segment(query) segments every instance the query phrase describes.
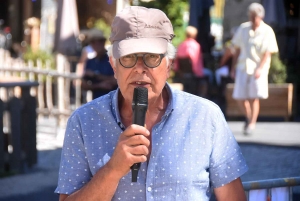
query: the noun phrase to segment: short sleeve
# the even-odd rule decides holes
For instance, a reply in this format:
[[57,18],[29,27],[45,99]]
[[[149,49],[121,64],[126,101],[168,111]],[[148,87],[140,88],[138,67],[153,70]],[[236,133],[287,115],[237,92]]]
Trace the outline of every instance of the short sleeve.
[[278,47],[275,35],[273,30],[270,26],[268,33],[268,37],[267,37],[269,40],[268,46],[266,47],[268,47],[267,50],[272,53],[277,53],[278,51]]
[[63,194],[71,194],[80,189],[84,185],[91,179],[92,175],[88,166],[83,140],[80,133],[81,129],[79,122],[80,122],[77,116],[73,114],[68,121],[67,128],[65,134],[64,143],[61,156],[61,161],[59,171],[58,185],[54,193]]
[[248,167],[240,149],[240,148],[228,126],[228,125],[223,115],[220,110],[215,119],[215,130],[213,138],[213,147],[210,160],[210,178],[212,185],[214,188],[222,186],[236,179],[245,173],[248,169]]
[[237,47],[241,47],[242,41],[242,28],[240,25],[239,27],[235,33],[231,41],[233,46]]

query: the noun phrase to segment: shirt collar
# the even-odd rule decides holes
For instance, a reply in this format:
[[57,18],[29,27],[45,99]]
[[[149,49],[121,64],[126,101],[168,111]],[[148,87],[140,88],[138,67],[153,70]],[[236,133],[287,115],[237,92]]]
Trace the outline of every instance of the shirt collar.
[[262,28],[263,30],[264,24],[265,24],[263,20],[260,22],[259,28],[258,26],[257,31],[261,31]]
[[265,24],[263,20],[260,22],[259,28],[258,26],[257,29],[254,31],[252,28],[252,22],[250,22],[251,26],[248,28],[250,28],[250,32],[255,33],[259,33],[263,31],[264,25]]

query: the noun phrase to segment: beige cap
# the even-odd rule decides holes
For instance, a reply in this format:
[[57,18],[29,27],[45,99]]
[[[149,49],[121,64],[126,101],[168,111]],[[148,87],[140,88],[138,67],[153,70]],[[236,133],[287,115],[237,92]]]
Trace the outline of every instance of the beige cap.
[[103,30],[101,30],[94,28],[89,30],[88,29],[87,37],[89,41],[96,40],[106,40],[106,39],[102,31]]
[[167,46],[168,42],[171,42],[175,35],[174,34],[172,25],[170,21],[166,15],[161,10],[136,6],[127,7],[117,14],[112,23],[112,27],[111,34],[109,39],[113,46],[113,56],[117,59],[122,56],[130,54],[139,52],[160,53],[165,53],[167,50]]

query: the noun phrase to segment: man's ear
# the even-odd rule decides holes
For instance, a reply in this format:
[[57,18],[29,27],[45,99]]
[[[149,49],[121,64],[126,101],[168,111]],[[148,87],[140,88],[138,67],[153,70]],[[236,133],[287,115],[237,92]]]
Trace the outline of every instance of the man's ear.
[[167,67],[167,78],[171,77],[170,76],[170,73],[172,69],[174,60],[173,59],[169,59],[169,63]]
[[168,71],[170,72],[170,69],[171,71],[174,63],[174,60],[173,59],[169,59]]

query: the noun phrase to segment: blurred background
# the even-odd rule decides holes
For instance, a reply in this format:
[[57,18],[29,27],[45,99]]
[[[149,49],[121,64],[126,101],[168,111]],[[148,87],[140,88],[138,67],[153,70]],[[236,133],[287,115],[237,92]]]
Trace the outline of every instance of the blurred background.
[[[242,23],[248,21],[247,8],[253,2],[260,2],[265,7],[265,15],[264,22],[270,25],[274,30],[279,48],[279,53],[272,56],[272,60],[269,77],[272,96],[265,104],[265,108],[258,118],[258,131],[254,136],[246,137],[241,134],[239,130],[242,126],[242,114],[238,112],[237,107],[232,101],[229,81],[225,78],[221,86],[217,86],[215,80],[208,83],[203,96],[213,101],[220,106],[241,147],[250,167],[250,171],[243,177],[244,181],[248,181],[300,176],[300,40],[300,0],[0,0],[0,97],[3,103],[3,108],[0,107],[2,132],[0,139],[0,200],[57,200],[58,196],[53,194],[56,185],[60,154],[67,119],[72,112],[83,104],[91,100],[91,92],[82,90],[80,86],[81,75],[79,71],[83,49],[88,45],[90,36],[101,34],[108,38],[110,34],[110,25],[116,13],[129,5],[136,5],[162,9],[172,21],[176,36],[173,41],[176,48],[185,38],[185,28],[189,25],[198,28],[197,40],[201,45],[205,67],[214,72],[219,67],[219,63],[224,51],[225,43],[231,38],[233,29]],[[19,118],[19,124],[12,123],[13,111],[8,106],[14,97],[33,105],[32,121],[28,123],[32,126],[31,130],[25,127],[27,114],[21,108]],[[29,87],[28,95],[33,99],[26,99],[23,92]],[[177,86],[172,72],[169,82]],[[294,192],[294,200],[299,200],[299,190]],[[21,124],[21,131],[14,130]],[[7,81],[6,76],[15,78]],[[19,137],[14,137],[12,133],[17,133]],[[111,44],[106,40],[106,47]],[[28,144],[29,138],[32,144]],[[96,31],[101,29],[102,33]]]
[[[276,1],[266,0],[202,0],[198,1],[180,0],[166,0],[162,1],[138,0],[91,0],[87,1],[79,0],[22,0],[1,0],[0,5],[0,30],[1,36],[0,47],[9,51],[12,58],[21,58],[26,61],[31,60],[35,62],[39,59],[44,62],[47,60],[52,62],[53,67],[57,61],[55,57],[57,53],[62,53],[71,64],[70,71],[75,72],[83,47],[88,45],[88,35],[90,30],[101,29],[108,38],[110,33],[110,25],[115,14],[124,7],[130,5],[138,5],[162,9],[169,17],[173,24],[176,36],[173,41],[175,47],[185,39],[185,26],[192,25],[199,29],[197,40],[201,46],[204,57],[204,65],[213,72],[217,69],[224,49],[224,44],[231,38],[232,30],[243,22],[248,21],[247,10],[248,5],[253,2],[262,3],[266,11],[264,21],[272,27],[275,33],[279,48],[279,54],[273,55],[270,73],[270,83],[294,83],[293,100],[290,118],[299,120],[300,112],[299,103],[300,85],[299,58],[300,53],[299,0],[280,0]],[[206,97],[215,100],[217,91],[213,88]],[[105,45],[109,45],[109,40]]]

